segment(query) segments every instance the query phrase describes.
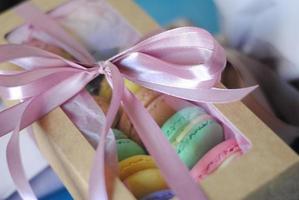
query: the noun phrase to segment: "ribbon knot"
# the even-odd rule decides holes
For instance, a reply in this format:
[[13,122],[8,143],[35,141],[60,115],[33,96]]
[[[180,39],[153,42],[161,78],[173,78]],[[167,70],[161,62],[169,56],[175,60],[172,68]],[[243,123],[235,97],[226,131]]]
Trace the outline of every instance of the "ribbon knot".
[[95,78],[101,74],[111,78],[111,71],[109,67],[110,64],[113,64],[108,61],[99,61],[94,64],[86,64],[88,65],[77,63],[85,69],[83,70],[85,70],[94,74],[93,78]]
[[113,64],[109,61],[102,61],[98,62],[99,67],[100,67],[99,71],[103,72],[103,73],[106,77],[106,78],[111,80],[112,76],[112,74],[111,67],[109,67]]

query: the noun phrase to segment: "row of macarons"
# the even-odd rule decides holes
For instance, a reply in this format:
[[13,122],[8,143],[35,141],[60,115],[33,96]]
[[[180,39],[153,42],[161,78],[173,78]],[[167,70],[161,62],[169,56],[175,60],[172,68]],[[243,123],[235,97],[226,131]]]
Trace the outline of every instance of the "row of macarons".
[[[189,106],[178,109],[171,106],[163,94],[141,87],[131,82],[127,81],[126,86],[131,90],[144,106],[159,126],[161,127],[162,131],[172,145],[176,150],[179,156],[188,167],[190,170],[196,163],[202,157],[211,149],[218,144],[225,140],[224,135],[223,128],[214,117],[209,114],[202,108],[198,106]],[[119,115],[115,121],[114,126],[126,134],[131,139],[138,144],[143,147],[143,143],[140,139],[138,134],[126,113],[121,111]],[[100,93],[101,97],[95,97],[102,99],[103,95],[106,99],[109,94],[104,92],[106,87],[104,87],[102,82]],[[103,101],[102,103],[98,101],[98,102],[105,112],[107,110],[108,104],[103,105]]]
[[[214,118],[210,115],[203,109],[197,106],[192,106],[192,108],[180,109],[181,111],[178,112],[177,108],[175,108],[168,103],[166,95],[142,87],[128,80],[125,80],[125,84],[128,89],[135,94],[135,95],[144,106],[156,122],[162,129],[162,131],[166,131],[168,127],[177,129],[173,133],[169,135],[170,130],[167,130],[168,134],[165,135],[170,138],[170,142],[177,144],[174,140],[177,136],[177,135],[181,133],[183,128],[190,122],[189,128],[191,128],[193,124],[202,124],[202,122],[209,122],[205,126],[203,130],[208,130],[207,132],[219,133],[216,135],[223,138],[223,132],[222,128]],[[139,136],[129,118],[126,113],[120,110],[119,114],[115,121],[114,125],[128,135],[132,139],[137,143],[142,145],[142,141],[140,140]],[[111,96],[111,90],[106,80],[102,80],[100,84],[99,95],[95,98],[108,102]],[[108,109],[108,103],[105,103],[104,112]],[[101,107],[103,103],[98,102]],[[215,128],[218,130],[209,130]],[[182,139],[179,136],[178,139]]]
[[[184,108],[173,114],[162,126],[162,131],[169,141],[173,146],[181,159],[186,165],[190,169],[211,149],[223,140],[223,133],[222,128],[213,118],[209,117],[203,109],[195,106]],[[113,131],[115,135],[120,169],[120,178],[136,197],[149,200],[160,199],[170,199],[174,194],[168,189],[167,185],[163,179],[152,158],[147,153],[141,144],[136,143],[133,139],[128,138],[128,136],[119,130],[115,129]]]
[[118,156],[119,164],[119,178],[123,181],[126,186],[133,194],[136,198],[144,200],[157,200],[161,199],[166,200],[171,198],[175,195],[169,190],[167,185],[160,173],[160,170],[156,166],[154,161],[151,156],[149,156],[144,148],[130,139],[122,132],[116,129],[112,129],[115,136]]

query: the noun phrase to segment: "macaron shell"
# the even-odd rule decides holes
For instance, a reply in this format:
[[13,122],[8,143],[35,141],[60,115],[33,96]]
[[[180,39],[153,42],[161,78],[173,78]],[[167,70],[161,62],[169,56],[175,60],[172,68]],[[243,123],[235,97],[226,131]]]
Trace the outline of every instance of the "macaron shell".
[[[100,82],[100,90],[99,92],[100,96],[104,97],[108,102],[111,99],[112,95],[112,91],[110,86],[107,80],[105,79]],[[138,85],[126,79],[125,80],[125,85],[131,92],[135,93],[139,91],[141,87]]]
[[127,79],[124,80],[125,85],[131,92],[135,94],[136,93],[141,89],[141,86],[137,85],[139,84],[136,84],[133,82]]
[[168,118],[174,114],[175,112],[175,111],[171,106],[167,104],[166,100],[165,95],[161,95],[149,104],[147,108],[148,111],[159,126],[162,126]]
[[187,136],[188,136],[194,127],[195,126],[199,124],[202,124],[208,120],[212,120],[214,118],[210,115],[206,114],[203,114],[196,117],[189,121],[189,123],[184,127],[180,133],[180,134],[177,135],[172,142],[172,145],[176,146]]
[[224,161],[218,168],[217,170],[219,171],[222,170],[228,166],[230,162],[231,162],[242,155],[243,154],[239,151],[237,152],[236,152],[231,155],[226,159]]
[[150,169],[146,169],[138,172],[126,178],[124,181],[125,184],[134,195],[138,198],[139,198],[143,197],[153,192],[169,188],[161,175],[159,170],[157,169],[152,168]]
[[211,149],[215,146],[223,141],[224,137],[223,132],[223,128],[216,121],[212,120],[208,120],[204,122],[196,124],[191,130],[189,134],[176,146],[176,150],[179,156],[189,169],[191,169],[196,163],[201,158]]
[[133,141],[129,139],[118,139],[120,140],[116,140],[117,151],[118,155],[118,160],[121,161],[132,156],[137,155],[144,155],[146,154],[145,150],[136,143]]
[[[142,143],[139,137],[136,133],[137,132],[132,132],[133,134],[131,135],[131,131],[133,128],[133,126],[125,112],[124,111],[120,119],[119,126],[118,124],[119,129],[128,134],[129,137],[139,144],[143,144]],[[156,92],[145,88],[141,88],[136,94],[136,97],[142,102],[145,107],[148,106],[149,103],[159,96],[159,93]]]
[[[165,100],[165,96],[160,96],[152,101],[147,107],[147,109],[150,114],[159,126],[161,126],[169,117],[175,113],[175,110],[167,104]],[[132,138],[135,140],[140,141],[137,131],[133,128],[132,128],[129,135]]]
[[103,79],[100,83],[99,91],[99,95],[107,101],[110,101],[112,95],[112,91],[109,85],[109,84],[106,79]]
[[[100,96],[93,96],[94,99],[99,106],[102,110],[105,113],[103,114],[107,114],[109,107],[109,102],[104,97]],[[112,125],[113,128],[118,122],[120,117],[118,112],[117,114]]]
[[206,113],[203,109],[197,106],[191,106],[193,107],[188,107],[184,108],[177,112],[168,119],[163,125],[161,129],[170,142],[171,144],[177,136],[182,131],[185,126],[187,126],[190,121],[197,116]]
[[128,139],[128,137],[121,131],[117,129],[112,129],[113,132],[116,140],[121,139]]
[[146,155],[136,155],[138,156],[133,156],[119,162],[119,176],[121,180],[125,180],[124,179],[139,171],[146,170],[144,169],[156,168],[155,162],[154,161],[150,156]]
[[100,107],[104,113],[105,114],[106,114],[109,108],[109,104],[106,99],[100,96],[93,96],[93,97],[96,102]]
[[155,192],[148,195],[142,198],[141,200],[169,200],[173,198],[174,197],[174,193],[170,190],[160,190],[162,191]]

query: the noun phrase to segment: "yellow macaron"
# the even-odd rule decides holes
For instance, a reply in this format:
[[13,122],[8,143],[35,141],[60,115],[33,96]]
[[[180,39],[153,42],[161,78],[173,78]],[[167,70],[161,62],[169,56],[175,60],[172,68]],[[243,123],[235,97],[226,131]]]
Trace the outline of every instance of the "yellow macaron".
[[[108,81],[105,79],[104,79],[100,82],[100,86],[99,95],[103,97],[108,101],[111,99],[112,93],[111,87],[109,85]],[[128,88],[132,93],[136,93],[140,90],[141,86],[138,85],[127,79],[124,80],[124,81],[126,88]]]
[[119,163],[120,171],[120,178],[134,195],[138,198],[145,196],[153,192],[169,188],[160,173],[160,170],[156,168],[156,166],[153,160],[150,156],[144,155],[138,155],[126,159]]

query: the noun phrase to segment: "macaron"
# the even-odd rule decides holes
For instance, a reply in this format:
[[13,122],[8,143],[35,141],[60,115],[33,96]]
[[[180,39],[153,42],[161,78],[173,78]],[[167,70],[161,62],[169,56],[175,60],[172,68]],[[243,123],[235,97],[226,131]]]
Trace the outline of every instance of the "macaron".
[[156,168],[156,165],[153,159],[148,155],[137,155],[128,158],[120,162],[119,163],[119,176],[121,180],[123,180],[135,173],[142,170],[152,168]]
[[137,85],[139,84],[136,84],[133,82],[127,79],[124,80],[125,85],[131,92],[135,94],[136,93],[141,89],[141,86]]
[[[103,97],[108,101],[111,99],[112,93],[111,86],[110,88],[108,81],[106,79],[102,79],[104,80],[101,80],[99,90],[99,95]],[[125,85],[131,92],[136,93],[140,90],[141,86],[138,85],[131,81],[127,79],[125,79],[124,82]]]
[[179,134],[180,134],[183,129],[193,118],[206,113],[205,110],[197,106],[190,106],[192,107],[188,107],[184,108],[178,112],[177,112],[166,121],[161,128],[163,132],[171,143],[173,142],[178,135]]
[[118,155],[118,160],[121,161],[128,158],[132,156],[139,155],[146,155],[146,153],[144,149],[139,145],[133,141],[127,138],[127,137],[124,133],[119,130],[115,129],[112,129],[116,140],[117,153]]
[[93,96],[93,98],[96,102],[100,108],[101,108],[105,115],[106,114],[107,114],[109,108],[109,104],[107,100],[100,96]]
[[201,109],[197,107],[188,107],[179,111],[170,118],[165,123],[162,127],[163,132],[170,142],[175,148],[178,155],[181,159],[187,166],[190,169],[211,149],[215,146],[220,143],[224,140],[223,128],[218,122],[213,119],[213,117],[207,114]]
[[[143,104],[153,118],[159,126],[163,125],[163,124],[171,115],[175,113],[175,111],[171,106],[167,104],[166,100],[166,96],[151,90],[144,88],[142,88],[136,95],[136,96]],[[142,144],[142,143],[135,129],[129,119],[125,112],[123,113],[120,120],[119,124],[119,128],[122,130],[127,132],[129,137],[133,139],[135,141],[140,144]]]
[[113,132],[116,140],[121,139],[128,139],[127,135],[126,135],[121,131],[117,129],[112,129]]
[[145,156],[139,155],[141,156],[134,156],[122,161],[119,163],[120,169],[120,178],[128,188],[138,199],[143,197],[154,192],[162,190],[169,188],[160,173],[160,170],[156,168],[154,161],[152,160],[150,156]]
[[117,151],[118,155],[118,160],[121,161],[132,156],[139,155],[146,155],[146,153],[144,149],[139,145],[132,140],[128,139],[120,139],[116,140]]
[[166,95],[160,95],[160,96],[153,100],[147,107],[147,109],[148,111],[159,126],[162,126],[168,118],[174,114],[175,112],[174,108],[169,105],[168,104],[166,100]]
[[[153,100],[159,96],[159,93],[155,92],[151,90],[149,90],[145,88],[141,88],[139,92],[136,93],[136,97],[142,102],[145,107]],[[133,126],[128,117],[126,113],[124,111],[121,117],[118,126],[121,131],[126,132],[129,136],[130,138],[130,132]],[[135,141],[139,143],[139,141],[136,137],[137,141],[133,138]]]
[[[99,106],[102,110],[105,113],[103,114],[107,114],[109,108],[109,104],[107,100],[101,96],[93,96],[94,99]],[[120,115],[118,111],[117,115],[116,115],[112,125],[112,127],[115,127],[117,125],[120,118]]]
[[104,78],[100,81],[99,92],[99,96],[103,98],[107,101],[109,102],[111,98],[112,94],[112,91],[110,86],[109,85],[108,81]]
[[141,200],[169,200],[173,198],[174,197],[174,193],[170,190],[160,190],[162,191],[158,191],[150,194],[142,198]]

